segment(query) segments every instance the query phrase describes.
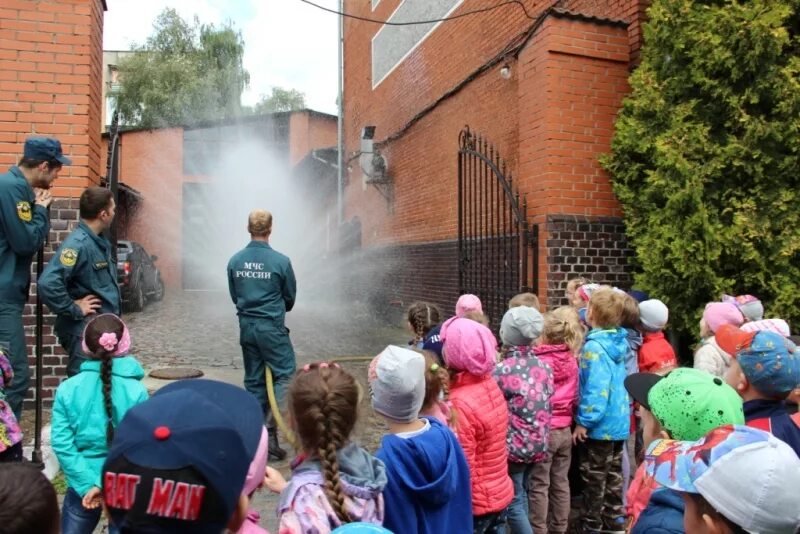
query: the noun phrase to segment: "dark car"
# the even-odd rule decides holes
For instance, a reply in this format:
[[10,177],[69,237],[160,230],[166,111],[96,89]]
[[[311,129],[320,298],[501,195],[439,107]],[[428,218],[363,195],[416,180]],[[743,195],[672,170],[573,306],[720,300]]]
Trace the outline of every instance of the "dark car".
[[141,311],[147,301],[159,301],[164,297],[165,289],[158,267],[154,264],[158,257],[149,255],[141,245],[135,242],[121,239],[117,244],[117,262],[118,282],[121,292],[123,304],[129,311]]

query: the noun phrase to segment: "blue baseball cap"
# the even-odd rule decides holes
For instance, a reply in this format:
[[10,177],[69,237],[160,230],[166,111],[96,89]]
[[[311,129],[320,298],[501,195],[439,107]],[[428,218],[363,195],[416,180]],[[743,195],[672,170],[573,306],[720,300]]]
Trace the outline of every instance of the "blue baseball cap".
[[63,165],[72,165],[72,160],[64,156],[60,142],[56,139],[43,137],[28,137],[25,142],[23,154],[25,158],[42,161],[56,161]]
[[754,388],[763,394],[774,397],[783,397],[794,389],[800,386],[800,351],[792,341],[775,332],[769,331],[746,332],[732,325],[723,325],[714,336],[721,349],[733,356],[741,367],[742,371]]
[[257,401],[244,390],[231,385],[209,380],[190,380],[163,388],[147,401],[130,409],[118,426],[103,469],[103,494],[113,524],[119,528],[137,532],[168,533],[219,533],[225,528],[236,509],[252,457],[246,444],[251,434],[263,428],[263,414]]

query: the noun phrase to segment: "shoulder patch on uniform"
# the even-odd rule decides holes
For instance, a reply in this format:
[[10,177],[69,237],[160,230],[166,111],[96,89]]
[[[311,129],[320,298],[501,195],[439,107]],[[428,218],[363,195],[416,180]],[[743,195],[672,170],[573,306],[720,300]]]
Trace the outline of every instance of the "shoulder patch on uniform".
[[30,222],[32,219],[32,212],[30,203],[27,201],[19,201],[16,205],[17,213],[19,218],[25,222]]
[[70,248],[64,248],[60,255],[60,261],[64,266],[71,267],[75,265],[78,257],[78,253],[77,250]]

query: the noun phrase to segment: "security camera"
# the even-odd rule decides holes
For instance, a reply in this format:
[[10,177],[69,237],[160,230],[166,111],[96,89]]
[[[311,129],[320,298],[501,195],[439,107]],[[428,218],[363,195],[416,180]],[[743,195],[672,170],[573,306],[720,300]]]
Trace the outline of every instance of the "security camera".
[[366,140],[370,140],[374,139],[374,137],[376,126],[367,126],[363,127],[362,132],[361,139]]

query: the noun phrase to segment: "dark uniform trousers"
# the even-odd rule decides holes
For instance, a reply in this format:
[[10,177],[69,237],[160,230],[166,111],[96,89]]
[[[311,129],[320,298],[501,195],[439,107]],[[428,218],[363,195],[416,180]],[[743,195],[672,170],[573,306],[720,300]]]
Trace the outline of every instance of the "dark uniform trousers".
[[244,383],[246,388],[261,404],[264,411],[268,427],[275,427],[276,424],[270,407],[266,391],[266,366],[271,369],[273,376],[273,384],[277,405],[281,407],[285,406],[286,393],[296,370],[295,355],[289,336],[289,330],[283,325],[276,325],[271,319],[242,316],[240,320],[240,344],[242,349],[245,371]]

